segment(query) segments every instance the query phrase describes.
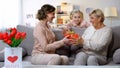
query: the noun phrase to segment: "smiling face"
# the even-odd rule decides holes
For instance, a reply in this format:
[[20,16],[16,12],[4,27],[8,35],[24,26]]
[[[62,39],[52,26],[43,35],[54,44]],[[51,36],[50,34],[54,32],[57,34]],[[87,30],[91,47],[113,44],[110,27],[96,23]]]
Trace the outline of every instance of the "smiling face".
[[97,24],[98,22],[99,24],[100,20],[99,18],[94,15],[96,14],[91,14],[90,17],[90,21],[93,25],[94,26],[98,25]]
[[90,15],[90,21],[93,25],[95,27],[101,25],[99,24],[103,24],[104,20],[104,16],[103,12],[99,9],[95,9],[97,10],[93,10],[90,14],[89,17]]
[[50,22],[52,22],[55,17],[55,12],[50,12],[52,13],[48,13],[47,16],[47,20]]
[[74,13],[72,16],[72,20],[75,24],[79,25],[77,24],[80,24],[80,21],[81,23],[83,19],[80,14],[81,13]]

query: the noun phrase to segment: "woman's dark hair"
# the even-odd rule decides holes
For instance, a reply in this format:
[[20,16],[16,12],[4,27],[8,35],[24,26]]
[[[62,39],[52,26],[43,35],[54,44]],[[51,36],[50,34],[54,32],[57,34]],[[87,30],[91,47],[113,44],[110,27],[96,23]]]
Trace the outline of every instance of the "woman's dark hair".
[[47,18],[47,14],[55,11],[55,7],[53,7],[53,6],[49,4],[46,4],[42,6],[41,9],[38,10],[36,18],[39,20],[42,20]]

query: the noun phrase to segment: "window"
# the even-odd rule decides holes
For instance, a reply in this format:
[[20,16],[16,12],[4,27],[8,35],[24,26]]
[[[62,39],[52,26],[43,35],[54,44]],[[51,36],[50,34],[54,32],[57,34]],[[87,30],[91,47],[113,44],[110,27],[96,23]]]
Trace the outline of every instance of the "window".
[[2,29],[12,27],[16,27],[16,25],[18,25],[21,21],[21,5],[20,7],[21,3],[21,0],[0,0],[0,29]]

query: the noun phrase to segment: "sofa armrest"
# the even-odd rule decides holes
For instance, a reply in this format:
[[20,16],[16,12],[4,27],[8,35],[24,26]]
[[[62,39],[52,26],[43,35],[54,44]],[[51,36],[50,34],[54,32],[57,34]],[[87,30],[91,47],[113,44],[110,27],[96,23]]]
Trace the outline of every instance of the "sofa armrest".
[[120,63],[120,48],[119,48],[114,52],[113,57],[113,61],[116,63]]
[[4,60],[4,49],[5,47],[9,47],[9,45],[8,45],[1,40],[0,41],[0,62],[3,62]]

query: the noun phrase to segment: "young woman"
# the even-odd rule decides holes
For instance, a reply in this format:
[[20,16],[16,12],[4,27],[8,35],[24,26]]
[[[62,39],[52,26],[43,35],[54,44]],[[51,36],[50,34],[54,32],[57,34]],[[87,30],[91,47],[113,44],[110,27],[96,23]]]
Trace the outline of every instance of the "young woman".
[[48,22],[52,22],[52,20],[53,20],[55,16],[54,17],[55,11],[55,9],[52,5],[46,4],[42,6],[40,10],[38,10],[37,17],[37,18],[39,21],[35,28],[34,29],[34,34],[33,32],[34,38],[34,45],[32,53],[32,57],[31,61],[33,64],[48,65],[52,65],[63,64],[67,64],[68,62],[68,57],[66,56],[61,56],[57,54],[55,54],[56,49],[61,47],[65,45],[64,44],[68,43],[69,41],[70,40],[66,38],[66,37],[59,41],[55,41],[55,35],[50,28],[50,25],[49,27]]
[[66,24],[65,25],[69,28],[73,26],[75,27],[86,28],[91,25],[91,23],[85,22],[83,16],[84,18],[83,13],[79,10],[73,10],[70,14],[70,22],[69,22]]
[[89,22],[84,21],[84,17],[82,12],[80,10],[76,10],[76,9],[72,11],[71,10],[70,17],[70,21],[64,25],[59,27],[59,28],[63,28],[64,30],[68,30],[72,28],[73,27],[86,28],[90,26],[91,25],[93,25]]

